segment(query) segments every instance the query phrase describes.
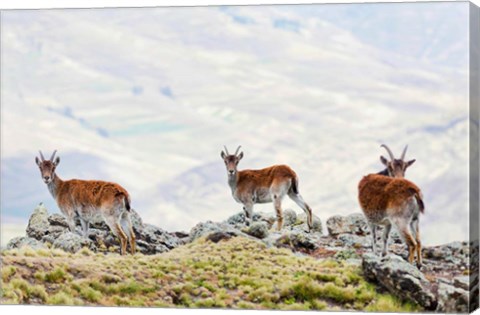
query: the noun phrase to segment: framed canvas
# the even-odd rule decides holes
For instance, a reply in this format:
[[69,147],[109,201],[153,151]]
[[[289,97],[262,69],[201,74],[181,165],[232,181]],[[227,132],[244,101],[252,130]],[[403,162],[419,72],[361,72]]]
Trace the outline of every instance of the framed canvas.
[[30,306],[114,307],[115,313],[130,307],[167,312],[177,309],[216,310],[233,310],[446,313],[469,313],[478,308],[479,132],[480,9],[471,2],[394,3],[206,5],[109,8],[10,9],[1,11],[1,183],[0,187],[1,251],[1,310],[17,305]]

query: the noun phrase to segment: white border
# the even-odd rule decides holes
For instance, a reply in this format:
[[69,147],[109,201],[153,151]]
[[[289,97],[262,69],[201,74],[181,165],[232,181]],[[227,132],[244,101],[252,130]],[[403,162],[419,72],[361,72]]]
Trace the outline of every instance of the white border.
[[[392,3],[397,2],[466,2],[468,1],[455,0],[451,1],[447,0],[408,0],[404,1],[392,0],[385,0],[381,1],[375,0],[325,0],[323,1],[293,0],[204,0],[116,0],[51,0],[35,1],[29,0],[0,0],[0,9],[37,9],[60,8],[92,8],[115,7],[146,7],[169,6],[196,6],[219,5],[248,5],[271,4],[304,4],[347,3],[365,3],[388,2]],[[471,0],[478,6],[480,6],[480,0]]]

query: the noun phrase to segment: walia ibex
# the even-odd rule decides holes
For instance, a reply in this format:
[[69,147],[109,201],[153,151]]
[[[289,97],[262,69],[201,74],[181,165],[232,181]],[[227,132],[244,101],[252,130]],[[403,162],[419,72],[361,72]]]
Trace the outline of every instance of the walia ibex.
[[276,165],[258,170],[237,170],[238,163],[243,157],[243,152],[239,153],[240,145],[234,154],[229,154],[227,148],[221,152],[221,156],[225,163],[228,177],[228,183],[231,189],[233,198],[239,203],[243,204],[243,210],[245,211],[246,221],[249,225],[252,219],[254,204],[273,202],[277,218],[277,230],[280,231],[283,224],[283,217],[281,203],[284,196],[288,195],[298,206],[304,210],[307,216],[307,224],[309,232],[313,228],[312,215],[312,210],[305,202],[299,192],[298,187],[298,178],[295,172],[289,166],[283,165]]
[[405,161],[405,157],[408,146],[407,144],[404,149],[400,158],[401,159],[396,159],[391,151],[387,145],[383,144],[380,147],[384,147],[387,151],[390,157],[390,162],[384,157],[380,155],[380,160],[387,168],[377,174],[383,175],[391,177],[403,178],[405,175],[406,169],[414,163],[415,159],[409,161]]
[[[422,193],[418,187],[413,183],[403,178],[405,167],[403,172],[391,173],[400,177],[389,177],[382,174],[370,174],[363,177],[358,186],[358,198],[360,205],[369,224],[372,234],[372,245],[374,253],[376,253],[376,228],[379,224],[385,226],[383,237],[383,249],[382,254],[386,255],[388,251],[387,243],[392,224],[396,226],[401,236],[406,243],[409,250],[408,261],[412,263],[416,252],[418,268],[422,265],[421,246],[419,226],[419,215],[424,212],[424,205]],[[383,146],[389,151],[392,161],[395,161],[391,152],[384,144]],[[401,158],[403,162],[406,147]],[[390,166],[387,166],[388,170],[390,175]]]
[[62,213],[65,215],[71,231],[75,233],[75,218],[79,218],[82,228],[84,237],[88,236],[89,223],[100,218],[104,220],[111,230],[120,240],[121,245],[120,252],[123,256],[126,252],[127,244],[127,239],[130,244],[130,251],[132,255],[136,252],[135,237],[130,218],[130,198],[128,192],[118,184],[109,182],[94,180],[81,180],[75,179],[63,181],[58,176],[55,171],[60,161],[59,157],[55,158],[56,150],[55,150],[49,160],[46,160],[40,150],[40,160],[37,156],[35,160],[40,169],[42,179],[47,185],[48,189],[55,200]]

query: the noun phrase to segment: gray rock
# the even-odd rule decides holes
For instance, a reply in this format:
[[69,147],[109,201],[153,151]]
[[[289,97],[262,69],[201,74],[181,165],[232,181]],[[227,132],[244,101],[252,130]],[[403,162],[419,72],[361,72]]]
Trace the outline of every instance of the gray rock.
[[469,290],[471,281],[470,280],[470,276],[458,276],[454,278],[453,279],[453,285],[458,288],[460,288],[464,290]]
[[29,247],[36,250],[36,249],[47,248],[47,246],[43,243],[33,238],[29,237],[15,237],[9,241],[7,245],[7,249],[12,249],[25,247]]
[[353,234],[338,234],[337,239],[341,241],[344,246],[352,248],[371,248],[371,239],[368,237],[364,237]]
[[[246,224],[246,217],[244,212],[243,211],[229,217],[225,222],[231,225],[238,227]],[[276,219],[274,215],[267,214],[259,212],[254,212],[252,218],[252,222],[258,221],[269,222],[271,225]]]
[[51,227],[52,226],[58,226],[63,227],[68,229],[69,227],[69,226],[66,219],[63,215],[56,213],[49,215],[48,217],[48,221]]
[[297,216],[296,212],[291,209],[287,209],[283,211],[283,226],[290,226],[295,224],[297,220]]
[[300,232],[294,231],[281,235],[274,243],[274,246],[282,248],[288,248],[296,252],[309,252],[313,251],[319,247],[317,239],[313,237],[311,233]]
[[141,252],[143,254],[154,254],[168,252],[170,249],[166,246],[162,244],[150,243],[145,241],[141,239],[137,240],[136,241],[137,247],[137,251]]
[[54,243],[51,240],[56,238],[62,234],[70,231],[69,226],[66,219],[63,215],[56,213],[55,214],[51,214],[48,218],[49,225],[45,234],[42,238],[42,241],[49,241],[50,243]]
[[192,228],[189,234],[189,242],[192,242],[197,239],[203,236],[206,236],[214,232],[223,232],[232,233],[232,235],[239,235],[243,233],[233,227],[227,223],[215,223],[211,221],[207,221],[199,223]]
[[[82,238],[80,230],[80,222],[76,220],[77,228],[75,233],[71,233],[67,221],[63,215],[59,214],[55,214],[49,215],[47,209],[41,204],[32,212],[27,229],[27,234],[28,238],[35,239],[43,243],[49,243],[57,248],[61,248],[67,251],[72,252],[78,251],[85,246],[93,250],[103,250],[113,247],[119,247],[119,239],[115,236],[112,233],[101,217],[95,218],[90,224],[88,238]],[[186,243],[188,234],[184,233],[180,233],[183,239],[174,234],[149,224],[144,224],[140,216],[135,210],[131,209],[130,217],[136,238],[138,251],[145,254],[153,254],[165,252]],[[19,246],[24,242],[29,242],[37,246],[38,244],[28,240],[15,239],[11,241],[11,246]]]
[[413,301],[428,310],[434,310],[437,306],[436,298],[430,289],[430,284],[418,269],[400,257],[392,254],[382,258],[372,254],[364,254],[362,260],[362,267],[365,277],[369,280],[377,283],[394,295],[404,299]]
[[89,239],[84,238],[77,234],[68,232],[59,236],[53,243],[53,247],[61,249],[68,252],[74,253],[78,251],[84,247],[86,247],[93,251],[96,251],[96,248],[93,242]]
[[46,207],[41,202],[34,210],[33,214],[30,217],[26,231],[27,235],[32,238],[39,240],[46,234],[50,225],[48,219],[48,211]]
[[144,225],[143,221],[138,213],[133,209],[131,209],[130,212],[130,218],[132,225],[133,230],[137,233],[142,230],[142,229]]
[[362,213],[355,213],[347,216],[343,216],[337,215],[329,218],[326,223],[327,228],[329,235],[334,236],[341,234],[346,234],[365,235],[370,233],[369,228],[366,220]]
[[229,224],[234,225],[238,225],[245,224],[245,216],[244,212],[240,212],[238,213],[233,215],[229,217],[226,221]]
[[469,254],[469,245],[465,242],[454,242],[448,244],[437,246],[425,248],[424,253],[425,257],[430,259],[437,260],[446,260],[455,263],[468,258]]
[[179,246],[179,245],[183,244],[178,237],[165,231],[165,230],[149,224],[144,224],[143,230],[139,230],[138,237],[147,242],[159,245],[160,244],[166,246],[168,249],[172,249]]
[[439,283],[438,288],[438,306],[436,310],[437,312],[452,313],[469,313],[469,293],[465,289],[457,288],[451,285],[443,283]]
[[206,240],[209,241],[216,243],[217,243],[223,240],[228,240],[236,236],[232,234],[225,232],[213,232],[207,236]]
[[[322,233],[323,230],[321,220],[319,217],[314,214],[312,216],[313,229],[309,232],[316,233],[314,232],[321,233]],[[306,225],[307,219],[307,217],[305,213],[303,212],[297,216],[296,224],[303,225],[305,225],[305,230],[307,229]]]
[[269,233],[267,224],[264,222],[253,222],[244,232],[254,237],[261,239],[263,239],[267,237]]

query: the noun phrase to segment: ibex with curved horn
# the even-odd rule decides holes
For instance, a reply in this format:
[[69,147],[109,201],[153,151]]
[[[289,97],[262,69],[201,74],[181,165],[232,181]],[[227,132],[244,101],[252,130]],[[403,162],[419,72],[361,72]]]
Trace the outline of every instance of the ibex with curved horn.
[[221,151],[221,156],[225,163],[228,177],[228,183],[231,189],[233,198],[239,203],[244,205],[243,209],[245,212],[247,223],[251,222],[254,204],[273,202],[277,217],[277,230],[280,231],[283,224],[283,217],[281,203],[284,196],[287,195],[307,214],[307,224],[310,231],[313,226],[312,219],[312,210],[305,202],[299,192],[298,187],[298,178],[295,172],[289,166],[283,165],[276,165],[266,168],[258,170],[247,170],[237,171],[238,162],[243,158],[243,152],[238,153],[241,147],[239,146],[234,154],[230,154],[224,145],[225,151]]
[[400,158],[401,159],[396,159],[391,151],[387,145],[383,144],[380,147],[384,147],[388,153],[390,157],[390,162],[384,157],[380,155],[380,160],[386,167],[386,169],[376,174],[384,175],[391,177],[403,178],[405,175],[406,169],[414,163],[415,159],[409,161],[405,161],[405,156],[408,148],[408,144],[404,149]]
[[417,266],[420,267],[422,263],[420,234],[419,229],[419,215],[424,212],[424,204],[422,194],[420,190],[414,183],[403,178],[405,173],[406,168],[415,162],[415,160],[404,162],[407,145],[405,148],[400,159],[395,159],[391,151],[386,145],[382,145],[390,155],[391,161],[387,161],[382,155],[381,160],[387,167],[385,171],[375,174],[370,174],[363,177],[358,186],[358,199],[361,207],[370,227],[372,236],[372,245],[374,253],[376,253],[376,227],[379,225],[385,225],[384,233],[382,238],[383,246],[382,255],[388,254],[388,238],[392,224],[396,226],[401,236],[408,246],[409,253],[408,258],[409,262],[413,262],[416,253],[417,259]]
[[60,161],[59,157],[55,158],[56,150],[55,150],[49,160],[46,160],[40,150],[40,160],[37,156],[35,160],[40,169],[42,179],[45,183],[61,211],[66,217],[71,231],[75,233],[75,218],[78,217],[82,227],[84,237],[88,236],[89,223],[100,217],[104,220],[111,230],[120,240],[121,245],[120,252],[123,256],[126,252],[127,240],[130,244],[130,250],[132,255],[136,252],[135,237],[130,218],[130,198],[128,192],[118,184],[109,182],[94,180],[81,180],[75,179],[63,181],[58,176],[55,171]]

